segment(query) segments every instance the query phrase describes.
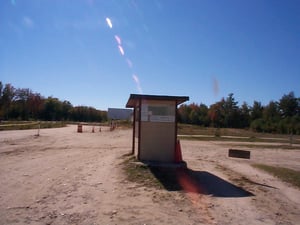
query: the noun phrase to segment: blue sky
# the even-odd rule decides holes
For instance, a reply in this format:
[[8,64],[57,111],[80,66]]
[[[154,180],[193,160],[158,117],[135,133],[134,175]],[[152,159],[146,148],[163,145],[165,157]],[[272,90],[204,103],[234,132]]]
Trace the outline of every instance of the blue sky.
[[234,92],[235,99],[241,104],[245,101],[250,105],[256,100],[266,104],[271,100],[279,100],[283,95],[293,91],[298,98],[300,94],[300,1],[296,0],[279,1],[275,0],[217,0],[113,0],[0,0],[0,80],[4,83],[10,83],[16,87],[32,89],[46,97],[51,96],[70,101],[74,105],[83,105],[105,110],[109,107],[124,107],[131,93],[190,96],[190,102],[203,103],[209,105]]

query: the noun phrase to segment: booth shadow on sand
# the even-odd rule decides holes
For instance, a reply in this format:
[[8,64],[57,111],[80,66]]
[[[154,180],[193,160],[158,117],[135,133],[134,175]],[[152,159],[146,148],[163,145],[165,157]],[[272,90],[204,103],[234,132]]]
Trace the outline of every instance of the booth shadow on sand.
[[217,176],[206,171],[196,171],[186,168],[185,169],[179,168],[168,168],[154,167],[150,167],[150,170],[152,173],[164,187],[167,191],[184,191],[190,193],[197,193],[206,195],[210,195],[214,197],[248,197],[255,195],[245,190],[244,189],[226,181]]

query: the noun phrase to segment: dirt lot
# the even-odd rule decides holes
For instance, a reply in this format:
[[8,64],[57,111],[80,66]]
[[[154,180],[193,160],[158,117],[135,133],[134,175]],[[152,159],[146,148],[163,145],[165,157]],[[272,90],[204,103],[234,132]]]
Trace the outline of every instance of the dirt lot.
[[69,126],[65,128],[41,130],[39,138],[35,136],[37,130],[15,131],[0,131],[0,224],[153,224],[299,224],[300,218],[300,190],[280,181],[276,178],[252,167],[251,163],[263,163],[271,165],[278,165],[300,170],[300,150],[289,150],[262,148],[251,148],[251,160],[227,158],[229,148],[240,143],[192,141],[182,140],[181,144],[183,156],[188,165],[189,174],[198,179],[196,184],[192,179],[182,176],[182,189],[156,189],[127,181],[121,164],[124,160],[124,154],[129,153],[131,149],[132,130],[116,130],[111,132],[106,128],[102,128],[102,132],[91,133],[91,127],[84,127],[84,133],[76,133],[76,126]]

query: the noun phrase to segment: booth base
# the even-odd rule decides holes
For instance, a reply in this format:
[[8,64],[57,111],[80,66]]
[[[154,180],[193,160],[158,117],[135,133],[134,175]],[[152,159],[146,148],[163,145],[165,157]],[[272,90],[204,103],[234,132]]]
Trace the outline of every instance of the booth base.
[[149,167],[153,167],[168,168],[179,168],[186,169],[187,167],[187,163],[185,161],[177,162],[165,162],[149,161],[140,161],[145,164]]

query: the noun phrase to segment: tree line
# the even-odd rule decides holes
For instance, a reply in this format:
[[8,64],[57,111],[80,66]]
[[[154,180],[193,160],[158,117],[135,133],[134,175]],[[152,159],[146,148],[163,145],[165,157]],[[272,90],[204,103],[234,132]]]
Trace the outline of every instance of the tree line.
[[260,132],[291,134],[300,134],[300,98],[295,97],[294,92],[290,92],[289,94],[285,94],[277,101],[270,101],[268,105],[263,106],[260,101],[254,101],[252,106],[250,106],[245,102],[239,106],[237,101],[235,101],[234,94],[230,93],[227,98],[223,98],[219,101],[209,106],[209,107],[204,104],[197,104],[193,103],[188,105],[184,104],[180,106],[178,110],[179,118],[179,122],[183,123],[200,125],[205,127],[228,128],[250,128],[255,131]]
[[[252,107],[245,102],[241,105],[235,100],[233,92],[226,97],[208,107],[204,104],[183,104],[178,108],[179,122],[183,123],[199,125],[205,127],[228,128],[244,128],[251,129],[258,132],[279,133],[288,134],[286,133],[300,134],[300,98],[295,96],[293,91],[284,95],[277,101],[270,101],[268,105],[263,106],[260,101],[254,101]],[[74,106],[68,101],[62,101],[54,97],[44,97],[40,94],[34,92],[27,88],[16,88],[9,84],[3,85],[0,80],[0,120],[34,120],[57,121],[70,121],[93,122],[100,122],[107,121],[107,111],[101,111],[92,107],[82,106]]]
[[98,110],[92,107],[82,106],[74,106],[68,101],[62,101],[57,98],[53,97],[49,97],[45,98],[39,93],[34,92],[28,88],[16,88],[9,84],[5,84],[4,86],[0,80],[0,120],[34,120],[57,121],[71,121],[94,122],[102,122],[107,120],[107,112]]

